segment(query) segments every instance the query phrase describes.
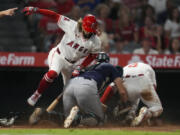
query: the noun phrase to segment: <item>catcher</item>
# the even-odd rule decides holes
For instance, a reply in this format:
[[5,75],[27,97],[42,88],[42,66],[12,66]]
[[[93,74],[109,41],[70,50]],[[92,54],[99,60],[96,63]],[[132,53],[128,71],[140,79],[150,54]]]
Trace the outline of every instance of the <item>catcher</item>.
[[[140,63],[133,63],[128,65],[123,68],[123,83],[127,91],[129,100],[130,101],[132,106],[126,118],[126,122],[130,122],[131,126],[136,126],[140,125],[143,121],[151,119],[151,118],[160,116],[163,111],[163,108],[159,98],[156,92],[156,82],[155,73],[153,69],[147,64],[142,63],[138,62]],[[116,86],[112,82],[106,89],[102,97],[101,98],[101,102],[104,103],[108,100],[107,99],[111,97],[110,95],[114,94],[117,90]],[[146,105],[140,109],[138,116],[136,116],[136,111],[137,111],[140,100]]]
[[[101,89],[104,85],[105,84],[110,84],[108,83],[114,82],[120,95],[123,102],[127,102],[127,95],[125,87],[123,86],[121,77],[122,73],[119,72],[115,67],[108,63],[106,62],[109,62],[109,57],[104,53],[99,53],[98,57],[97,58],[98,63],[89,68],[86,72],[80,74],[79,76],[72,78],[66,86],[64,90],[63,100],[64,110],[65,115],[66,119],[64,122],[64,128],[68,128],[72,125],[77,122],[76,118],[77,118],[79,110],[83,113],[82,117],[79,117],[79,123],[83,125],[90,126],[95,126],[101,123],[103,123],[104,119],[104,114],[101,102],[100,101],[98,90],[102,90]],[[101,61],[106,61],[104,62]]]

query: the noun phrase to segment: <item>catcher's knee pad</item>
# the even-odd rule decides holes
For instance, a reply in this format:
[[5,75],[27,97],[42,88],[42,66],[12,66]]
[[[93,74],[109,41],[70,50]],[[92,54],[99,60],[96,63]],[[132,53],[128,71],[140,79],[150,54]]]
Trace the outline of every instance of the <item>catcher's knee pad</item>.
[[53,70],[49,70],[45,75],[44,77],[46,81],[50,82],[54,82],[52,81],[58,76],[57,72]]

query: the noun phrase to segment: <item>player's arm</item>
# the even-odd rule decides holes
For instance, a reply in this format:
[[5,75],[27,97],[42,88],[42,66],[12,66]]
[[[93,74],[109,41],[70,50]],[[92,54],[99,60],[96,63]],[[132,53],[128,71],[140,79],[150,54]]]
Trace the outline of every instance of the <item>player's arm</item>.
[[123,70],[119,65],[118,67],[114,68],[116,67],[112,67],[111,70],[113,81],[115,84],[117,88],[118,93],[119,92],[122,102],[126,103],[128,99],[128,97],[126,89],[123,84],[123,79],[122,81],[121,77],[123,74]]
[[116,85],[118,91],[120,95],[121,99],[123,102],[127,102],[128,98],[127,92],[126,89],[123,84],[123,80],[119,77],[115,79],[114,82]]
[[128,98],[127,96],[127,92],[123,84],[123,82],[121,78],[119,77],[115,79],[113,84],[112,82],[106,89],[103,95],[100,100],[104,105],[106,101],[110,98],[111,98],[114,93],[113,90],[114,84],[114,82],[116,86],[119,93],[121,97],[121,99],[123,102],[127,102]]
[[100,97],[100,101],[104,104],[105,104],[107,100],[111,98],[113,96],[114,92],[113,89],[114,91],[114,87],[115,85],[113,81],[105,90],[101,98]]
[[1,11],[0,12],[0,17],[7,16],[11,16],[15,14],[15,11],[19,8],[15,7],[17,8],[12,8],[7,10]]
[[25,11],[26,15],[29,15],[33,13],[38,13],[48,17],[56,21],[58,26],[66,33],[67,33],[71,34],[74,30],[77,23],[77,22],[70,19],[69,18],[59,14],[55,12],[50,10],[37,8],[35,7],[25,7],[23,10],[24,13]]
[[97,54],[89,54],[83,61],[81,64],[82,65],[77,66],[75,70],[72,72],[72,76],[74,77],[79,75],[81,70],[87,67],[97,56]]
[[[111,81],[113,81],[114,82],[118,92],[119,92],[122,102],[126,103],[128,99],[128,97],[126,89],[123,84],[123,80],[121,78],[123,70],[119,69],[122,67],[118,67],[118,70],[116,66],[116,68],[112,65],[111,64],[107,64],[105,65],[107,70],[106,72],[112,73],[111,74]],[[111,94],[112,89],[112,85],[111,85],[109,86],[108,86],[103,96],[106,99],[102,99],[104,98],[102,97],[101,101],[106,100],[109,94]]]
[[25,7],[23,10],[24,13],[26,13],[26,15],[30,15],[34,13],[38,13],[48,17],[57,21],[58,23],[58,21],[61,16],[61,15],[53,11],[45,9],[41,9],[36,7]]
[[80,66],[82,68],[80,69],[87,67],[97,56],[97,54],[89,54],[83,61]]

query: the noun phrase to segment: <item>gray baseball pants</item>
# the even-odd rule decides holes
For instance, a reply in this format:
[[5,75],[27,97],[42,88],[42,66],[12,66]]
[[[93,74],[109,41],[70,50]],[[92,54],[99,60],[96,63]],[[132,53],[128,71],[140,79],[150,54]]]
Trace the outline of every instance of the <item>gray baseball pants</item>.
[[104,113],[101,104],[96,83],[92,78],[92,80],[86,79],[82,77],[78,77],[71,79],[65,87],[64,91],[63,100],[64,110],[65,116],[66,118],[69,114],[73,106],[77,105],[80,109],[82,111],[87,114],[92,113],[102,120],[104,119]]

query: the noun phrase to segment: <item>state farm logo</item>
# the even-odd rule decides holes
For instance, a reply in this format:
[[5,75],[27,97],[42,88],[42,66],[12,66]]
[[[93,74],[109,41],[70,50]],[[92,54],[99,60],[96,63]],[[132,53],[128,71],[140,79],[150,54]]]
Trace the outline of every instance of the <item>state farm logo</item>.
[[163,67],[166,68],[175,68],[180,67],[180,55],[133,55],[129,61],[128,60],[128,64],[130,64],[136,62],[143,62],[148,64],[152,66],[152,67],[159,68]]
[[6,56],[0,56],[0,65],[6,66],[11,65],[20,66],[24,66],[28,65],[26,66],[34,65],[35,63],[35,57],[33,56],[17,56],[13,53],[10,53]]
[[133,55],[129,61],[128,60],[128,64],[134,63],[137,62],[143,62],[143,60],[141,60],[141,57],[137,55]]
[[154,67],[180,67],[180,56],[178,55],[174,56],[165,56],[161,57],[155,56],[146,56],[146,59],[147,63]]

